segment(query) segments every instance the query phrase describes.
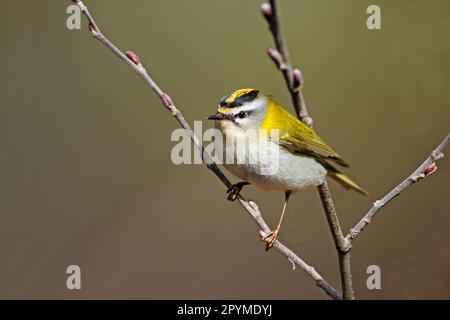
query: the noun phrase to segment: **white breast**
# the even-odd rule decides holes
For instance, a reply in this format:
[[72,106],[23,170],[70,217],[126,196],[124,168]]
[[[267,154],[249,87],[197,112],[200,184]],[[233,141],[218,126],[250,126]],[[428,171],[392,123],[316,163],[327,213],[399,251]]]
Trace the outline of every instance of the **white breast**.
[[[258,143],[254,137],[250,138],[246,136],[247,149],[243,143],[228,144],[224,144],[225,154],[233,153],[235,157],[234,163],[225,163],[225,156],[224,159],[224,165],[226,169],[239,178],[266,190],[273,191],[287,191],[285,190],[297,191],[310,186],[316,186],[320,184],[324,181],[326,174],[326,169],[320,164],[312,158],[293,154],[281,147],[275,142],[268,140],[263,143]],[[236,130],[225,130],[225,137],[230,137],[230,133],[235,138],[244,133]]]

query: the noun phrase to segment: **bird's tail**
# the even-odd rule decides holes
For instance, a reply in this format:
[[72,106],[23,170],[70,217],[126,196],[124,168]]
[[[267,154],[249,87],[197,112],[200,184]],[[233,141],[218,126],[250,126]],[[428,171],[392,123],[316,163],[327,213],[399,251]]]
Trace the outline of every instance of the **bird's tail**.
[[342,186],[347,189],[352,189],[363,195],[367,196],[370,194],[369,193],[353,181],[346,175],[325,161],[321,161],[322,165],[327,169],[327,175],[331,178],[337,182]]

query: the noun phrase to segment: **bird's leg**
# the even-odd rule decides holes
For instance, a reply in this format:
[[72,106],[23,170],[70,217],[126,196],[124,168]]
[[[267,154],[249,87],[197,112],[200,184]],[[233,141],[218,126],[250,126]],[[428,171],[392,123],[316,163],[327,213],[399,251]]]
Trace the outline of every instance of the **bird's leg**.
[[227,200],[231,201],[235,201],[240,192],[245,185],[249,185],[251,183],[243,181],[232,185],[227,191],[228,195]]
[[266,251],[268,251],[274,244],[279,234],[281,226],[284,216],[287,206],[289,198],[291,194],[291,190],[289,190],[285,192],[285,199],[282,211],[279,222],[275,230],[270,232],[268,235],[263,238],[264,239],[262,240],[266,242]]

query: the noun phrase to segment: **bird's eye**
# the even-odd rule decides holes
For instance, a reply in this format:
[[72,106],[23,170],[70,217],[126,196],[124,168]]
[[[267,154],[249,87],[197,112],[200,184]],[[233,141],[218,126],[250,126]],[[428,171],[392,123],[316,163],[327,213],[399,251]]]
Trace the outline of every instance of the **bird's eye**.
[[247,117],[248,113],[243,111],[242,111],[238,113],[238,117],[242,119],[246,117]]

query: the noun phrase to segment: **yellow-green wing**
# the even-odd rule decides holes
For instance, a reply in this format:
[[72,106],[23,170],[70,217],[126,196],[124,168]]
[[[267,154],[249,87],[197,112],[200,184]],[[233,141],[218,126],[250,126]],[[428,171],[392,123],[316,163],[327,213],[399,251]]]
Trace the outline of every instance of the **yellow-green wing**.
[[348,164],[330,147],[315,133],[315,131],[307,126],[302,122],[281,107],[270,101],[267,114],[262,126],[263,129],[279,129],[279,138],[278,143],[291,152],[301,154],[307,155],[321,159],[327,159],[332,160],[342,166],[348,167]]

